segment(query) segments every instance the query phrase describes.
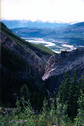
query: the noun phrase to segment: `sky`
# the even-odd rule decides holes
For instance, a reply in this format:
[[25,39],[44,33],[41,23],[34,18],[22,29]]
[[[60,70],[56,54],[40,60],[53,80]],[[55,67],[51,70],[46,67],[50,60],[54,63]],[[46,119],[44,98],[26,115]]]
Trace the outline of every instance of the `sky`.
[[15,20],[29,20],[34,21],[51,22],[65,22],[63,23],[68,22],[66,23],[75,22],[79,22],[84,21],[84,0],[1,0],[1,17],[2,19]]

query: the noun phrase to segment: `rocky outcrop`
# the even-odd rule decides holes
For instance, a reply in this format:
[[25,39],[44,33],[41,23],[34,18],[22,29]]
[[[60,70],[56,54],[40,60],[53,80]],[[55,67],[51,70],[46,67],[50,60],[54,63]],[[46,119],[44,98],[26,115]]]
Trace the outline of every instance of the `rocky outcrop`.
[[79,48],[70,52],[66,52],[64,51],[60,53],[62,54],[57,54],[55,55],[50,57],[48,61],[46,66],[44,75],[42,76],[42,80],[44,80],[46,84],[46,85],[49,89],[53,89],[53,90],[57,89],[62,80],[63,76],[66,72],[70,73],[71,77],[75,71],[77,75],[77,79],[80,79],[83,74],[84,76],[84,47],[80,47],[82,48]]

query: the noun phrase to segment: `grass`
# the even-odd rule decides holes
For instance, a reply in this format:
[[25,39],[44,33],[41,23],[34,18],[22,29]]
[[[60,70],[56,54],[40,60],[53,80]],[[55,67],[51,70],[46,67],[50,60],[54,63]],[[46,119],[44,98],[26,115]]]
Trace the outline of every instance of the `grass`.
[[55,52],[51,51],[52,50],[40,44],[32,44],[33,46],[41,51],[51,55],[55,54],[53,53]]

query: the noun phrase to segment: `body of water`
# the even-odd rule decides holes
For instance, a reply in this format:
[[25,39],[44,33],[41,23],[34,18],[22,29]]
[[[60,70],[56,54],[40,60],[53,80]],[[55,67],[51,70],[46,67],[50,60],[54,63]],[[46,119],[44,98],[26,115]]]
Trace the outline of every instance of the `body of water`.
[[77,48],[77,46],[69,44],[69,43],[62,40],[58,40],[50,39],[46,40],[42,38],[24,38],[23,36],[23,40],[24,39],[28,42],[36,44],[41,44],[49,48],[54,51],[54,52],[59,53],[62,51],[68,50],[66,51],[71,51]]

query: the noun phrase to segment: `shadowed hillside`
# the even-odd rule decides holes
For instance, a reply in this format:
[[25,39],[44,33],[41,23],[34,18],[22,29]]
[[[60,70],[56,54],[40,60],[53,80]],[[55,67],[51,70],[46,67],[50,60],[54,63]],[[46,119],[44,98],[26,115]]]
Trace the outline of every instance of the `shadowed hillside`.
[[12,100],[13,104],[15,102],[14,99],[20,95],[20,90],[23,85],[26,84],[30,90],[36,90],[36,87],[39,86],[41,87],[43,82],[42,83],[41,77],[44,71],[45,63],[49,57],[53,54],[54,54],[51,50],[43,46],[39,45],[29,44],[31,43],[26,42],[22,39],[21,39],[12,33],[4,24],[0,23],[1,28],[0,31],[0,40],[1,58],[0,65],[1,75],[0,75],[2,83],[0,84],[2,93],[2,99],[0,99],[0,100],[3,104],[5,103],[9,103],[9,105]]

